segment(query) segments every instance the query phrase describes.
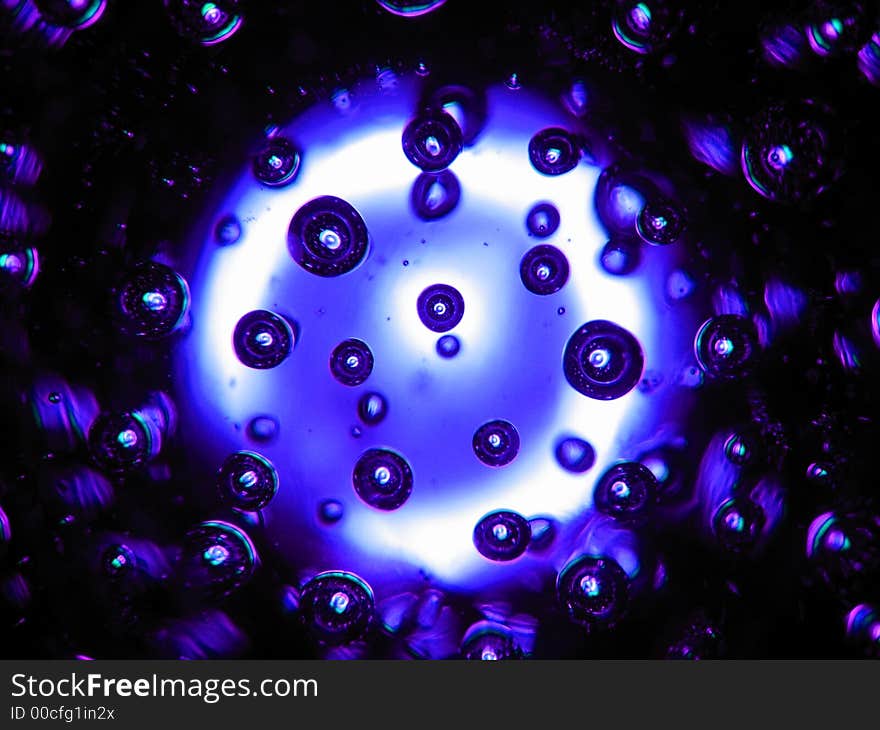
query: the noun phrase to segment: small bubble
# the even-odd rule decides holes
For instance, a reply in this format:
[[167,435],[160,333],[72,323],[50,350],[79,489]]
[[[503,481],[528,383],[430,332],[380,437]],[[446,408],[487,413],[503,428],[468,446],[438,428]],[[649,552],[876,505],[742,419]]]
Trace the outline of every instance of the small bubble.
[[532,164],[538,172],[547,175],[561,175],[574,169],[579,162],[581,154],[577,143],[573,136],[565,130],[560,128],[548,128],[537,133],[529,142],[529,156]]
[[588,471],[593,465],[595,461],[595,450],[587,441],[574,437],[567,437],[560,440],[556,445],[555,454],[557,461],[563,469],[573,473],[582,473]]
[[236,508],[246,511],[258,511],[267,505],[278,491],[278,475],[273,465],[264,457],[253,452],[239,451],[226,458],[217,475],[217,483],[221,498]]
[[532,207],[527,215],[526,222],[528,231],[534,236],[540,238],[545,238],[551,236],[558,229],[560,222],[560,216],[557,208],[550,203],[539,203]]
[[646,242],[652,245],[668,245],[677,241],[683,233],[686,227],[685,214],[681,208],[668,200],[662,199],[650,199],[639,212],[636,223],[638,233]]
[[426,172],[419,175],[413,186],[411,194],[411,204],[416,214],[423,220],[435,220],[447,215],[458,205],[461,195],[461,188],[457,178],[450,170],[444,170],[438,173],[432,173]]
[[102,568],[106,574],[112,578],[116,578],[133,570],[136,566],[136,558],[134,553],[128,545],[120,544],[112,545],[105,549],[102,555],[101,562]]
[[528,521],[520,515],[514,512],[502,510],[491,513],[485,516],[477,523],[473,535],[473,541],[479,553],[490,560],[501,562],[512,560],[522,555],[528,546],[531,538],[531,530]]
[[352,473],[352,483],[357,494],[365,503],[377,509],[391,511],[399,508],[407,501],[413,489],[413,474],[407,461],[399,454],[388,449],[373,448],[366,451],[359,458]]
[[624,276],[633,273],[639,266],[641,259],[641,254],[638,241],[630,237],[616,236],[607,242],[600,253],[600,262],[603,269],[609,274],[616,276]]
[[220,219],[215,227],[214,232],[215,241],[221,245],[230,245],[235,243],[240,239],[242,232],[242,228],[241,223],[235,215],[227,215]]
[[596,627],[611,628],[624,614],[627,608],[629,589],[629,582],[626,574],[617,562],[610,558],[585,555],[570,562],[559,574],[556,587],[559,600],[571,620],[588,628]]
[[464,314],[465,305],[462,295],[454,288],[445,284],[435,284],[422,291],[417,300],[417,310],[421,321],[429,329],[434,332],[446,332],[458,325]]
[[319,506],[319,517],[322,522],[326,524],[334,524],[340,521],[344,514],[344,506],[339,500],[333,499],[326,499],[321,502]]
[[566,379],[575,390],[591,398],[602,400],[611,400],[621,397],[634,388],[641,378],[644,362],[644,358],[641,347],[635,337],[626,330],[608,321],[598,320],[586,324],[573,334],[566,345],[563,364]]
[[201,523],[186,534],[183,557],[186,582],[187,586],[201,589],[216,597],[227,596],[249,580],[256,566],[256,553],[250,538],[239,528],[229,523],[220,521],[210,521]]
[[446,359],[455,357],[459,353],[461,346],[459,339],[453,335],[444,335],[437,340],[436,347],[437,354]]
[[348,202],[332,196],[324,196],[312,200],[301,207],[292,218],[288,232],[288,249],[294,261],[307,271],[321,277],[336,277],[354,270],[367,256],[369,245],[368,231],[362,217]]
[[247,436],[255,441],[266,443],[275,439],[278,433],[279,425],[274,417],[266,415],[254,416],[249,422],[246,429]]
[[404,130],[402,140],[403,150],[408,160],[425,172],[438,172],[449,166],[460,153],[462,146],[462,135],[459,126],[451,116],[441,111],[430,111],[411,121]]
[[300,604],[302,621],[320,642],[331,645],[339,645],[349,643],[364,636],[373,621],[374,607],[373,592],[367,583],[354,574],[338,571],[333,571],[319,574],[307,582],[302,588]]
[[343,385],[356,386],[366,381],[373,369],[374,361],[372,352],[367,344],[361,340],[352,338],[339,343],[331,353],[330,362],[330,371],[334,378]]
[[637,462],[623,462],[610,467],[599,479],[593,493],[594,505],[598,511],[620,520],[641,520],[650,515],[656,502],[658,487],[657,479],[645,465]]
[[766,519],[763,509],[753,501],[745,497],[736,497],[727,500],[717,509],[712,519],[712,530],[720,545],[724,548],[733,552],[744,551],[754,547],[761,535]]
[[388,411],[388,402],[382,394],[375,392],[369,392],[361,396],[358,403],[358,414],[362,421],[367,425],[376,425],[383,421],[387,415]]
[[126,275],[116,290],[116,316],[123,331],[127,334],[153,339],[169,335],[182,325],[189,303],[189,288],[184,279],[168,267],[154,262],[147,262],[137,266]]
[[482,425],[475,433],[472,440],[473,450],[479,460],[488,466],[495,467],[502,467],[514,460],[518,453],[520,445],[520,439],[517,430],[510,422],[501,419],[488,422]]
[[295,332],[284,318],[265,310],[255,310],[243,316],[236,325],[233,336],[233,344],[236,355],[242,364],[255,369],[267,369],[276,367],[288,357],[295,343]]
[[215,45],[229,39],[241,26],[242,18],[238,11],[240,0],[218,0],[214,2],[199,2],[192,0],[164,0],[164,5],[173,25],[178,33],[205,46]]
[[699,330],[695,339],[695,352],[700,366],[707,374],[718,378],[731,379],[737,378],[747,373],[751,366],[757,346],[756,337],[751,321],[742,316],[729,314],[717,316],[706,321]]
[[558,249],[549,245],[539,245],[529,250],[523,257],[520,264],[520,274],[523,284],[529,292],[539,295],[548,295],[559,291],[568,282],[569,272],[569,264],[563,253]]

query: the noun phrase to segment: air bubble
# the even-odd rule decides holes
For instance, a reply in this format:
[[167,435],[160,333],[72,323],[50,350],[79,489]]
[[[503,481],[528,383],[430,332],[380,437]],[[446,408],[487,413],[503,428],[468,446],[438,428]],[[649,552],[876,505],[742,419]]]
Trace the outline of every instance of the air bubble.
[[272,441],[277,437],[279,429],[279,425],[276,419],[271,416],[265,415],[256,416],[250,420],[247,426],[246,431],[249,438],[255,441],[265,443]]
[[503,562],[514,560],[525,552],[531,539],[531,529],[527,519],[512,511],[501,510],[490,513],[481,518],[474,529],[473,542],[480,554],[492,561]]
[[358,414],[361,420],[367,425],[376,425],[382,422],[388,414],[388,404],[386,399],[382,394],[375,392],[371,392],[363,394],[358,403]]
[[242,231],[241,223],[237,217],[233,215],[227,215],[220,219],[215,227],[214,232],[215,241],[220,245],[230,245],[239,241],[241,237]]
[[32,247],[22,245],[0,234],[0,291],[27,289],[33,285],[39,271],[39,259],[37,250]]
[[102,569],[107,576],[111,578],[118,578],[130,572],[136,568],[136,557],[131,548],[123,544],[116,544],[108,547],[104,550],[101,559],[101,565]]
[[639,343],[631,333],[616,324],[602,320],[595,320],[584,325],[573,334],[566,345],[563,362],[566,379],[573,388],[584,395],[599,400],[611,400],[621,397],[634,388],[641,378],[644,364],[644,357]]
[[450,170],[444,170],[438,173],[423,173],[419,175],[413,186],[411,196],[411,204],[416,214],[423,220],[435,220],[443,217],[450,213],[458,205],[461,194],[461,188],[457,178]]
[[218,0],[214,2],[202,2],[202,0],[164,0],[164,4],[173,25],[178,33],[205,46],[215,45],[229,39],[242,25],[242,17],[238,12],[239,0]]
[[681,208],[670,201],[662,199],[652,199],[647,202],[641,210],[637,218],[637,230],[640,236],[648,243],[652,245],[668,245],[677,241],[684,232],[686,225],[685,215]]
[[186,586],[202,589],[215,597],[226,597],[250,579],[256,567],[256,553],[250,538],[239,528],[229,523],[221,521],[209,521],[201,523],[186,534],[183,555]]
[[529,212],[526,219],[527,230],[534,236],[540,238],[545,238],[551,236],[558,229],[560,222],[560,215],[556,207],[549,203],[537,203]]
[[538,295],[548,295],[559,291],[567,282],[569,275],[569,264],[564,254],[558,249],[549,245],[539,245],[531,249],[523,256],[520,266],[520,274],[522,282],[528,291]]
[[430,330],[434,332],[446,332],[457,326],[463,317],[465,304],[462,295],[454,288],[445,284],[435,284],[423,290],[417,300],[417,309],[420,320]]
[[520,438],[517,430],[510,422],[498,419],[486,423],[479,427],[473,436],[472,443],[474,452],[478,459],[487,466],[500,467],[507,465],[517,456],[520,445]]
[[372,352],[367,344],[361,340],[352,338],[339,343],[332,351],[329,364],[331,374],[340,383],[347,386],[357,386],[366,381],[373,369],[374,359]]
[[723,548],[732,552],[739,552],[748,551],[756,545],[760,537],[766,521],[765,513],[759,505],[745,497],[735,497],[725,501],[716,511],[712,518],[712,530],[716,539]]
[[557,579],[557,592],[560,603],[567,612],[571,620],[589,629],[594,627],[611,628],[624,614],[627,608],[629,588],[627,575],[616,561],[610,558],[584,555],[570,562],[560,573]]
[[299,171],[301,158],[300,153],[294,144],[288,139],[281,137],[270,137],[253,159],[253,173],[260,182],[270,186],[280,186],[292,182],[296,177]]
[[288,249],[294,261],[307,271],[322,277],[336,277],[352,271],[366,258],[369,246],[369,238],[366,225],[360,214],[347,201],[331,196],[323,196],[307,202],[293,215],[288,232]]
[[295,342],[294,331],[284,318],[265,310],[255,310],[245,315],[238,321],[233,334],[233,346],[239,361],[247,367],[255,369],[267,369],[276,367],[288,357]]
[[638,54],[644,55],[652,53],[666,45],[677,27],[678,19],[664,2],[634,2],[630,0],[617,0],[612,21],[612,30],[615,37],[624,47]]
[[107,0],[32,0],[44,20],[54,25],[74,30],[81,30],[91,26],[101,18],[107,6]]
[[657,480],[653,473],[643,464],[636,462],[624,462],[615,465],[608,469],[597,482],[593,495],[595,508],[600,512],[621,520],[641,520],[650,515],[656,503],[658,488]]
[[460,352],[461,346],[459,339],[453,335],[444,335],[437,340],[436,347],[437,354],[444,358],[449,359],[454,357]]
[[343,645],[362,638],[371,625],[374,615],[374,600],[372,590],[365,581],[354,574],[340,571],[332,571],[319,574],[307,582],[302,589],[300,603],[300,617],[319,643],[331,645]]
[[558,442],[555,449],[555,454],[557,461],[564,470],[574,473],[584,473],[592,467],[595,461],[595,450],[587,441],[574,437],[565,437]]
[[770,107],[757,116],[744,140],[741,151],[741,166],[748,183],[760,194],[769,200],[792,203],[810,200],[824,191],[838,175],[836,154],[831,145],[831,139],[824,125],[819,121],[820,111],[810,102],[794,107],[775,105]]
[[268,459],[254,452],[240,451],[228,456],[218,472],[217,483],[221,498],[236,508],[245,511],[257,511],[265,507],[275,495],[278,489],[278,476],[274,467]]
[[139,413],[102,413],[95,420],[89,430],[88,440],[89,448],[95,460],[101,467],[113,471],[125,471],[139,467],[157,455],[161,449],[162,439],[161,431],[151,419],[145,418]]
[[457,123],[451,116],[441,111],[429,111],[411,121],[404,130],[402,141],[403,150],[408,160],[425,172],[437,172],[449,166],[462,150],[462,135]]
[[725,455],[730,462],[738,466],[742,466],[748,463],[754,456],[756,449],[755,445],[750,438],[743,434],[735,433],[729,436],[724,445],[724,451]]
[[464,659],[474,661],[496,661],[516,659],[522,658],[522,651],[518,645],[512,631],[504,625],[488,621],[481,621],[468,628],[463,638],[460,653]]
[[355,491],[365,503],[377,509],[389,511],[397,509],[405,503],[411,494],[413,486],[413,474],[407,461],[399,454],[388,449],[374,448],[363,453],[355,465],[352,476],[352,483]]
[[319,519],[325,524],[334,524],[340,521],[344,515],[344,506],[339,500],[333,499],[326,499],[321,502],[319,506]]
[[616,276],[625,276],[634,272],[639,266],[641,259],[641,254],[638,240],[630,237],[622,236],[616,236],[607,242],[600,253],[600,262],[603,269],[609,274]]
[[444,4],[447,0],[376,0],[382,8],[395,15],[403,17],[417,17],[435,11]]
[[189,303],[189,289],[184,279],[167,266],[153,262],[147,262],[138,265],[128,273],[114,292],[116,318],[122,331],[127,334],[152,339],[160,338],[170,334],[182,325]]
[[577,166],[581,155],[578,144],[570,132],[560,128],[548,128],[539,132],[530,140],[528,148],[529,157],[535,169],[539,172],[546,175],[559,175],[569,172]]
[[725,379],[736,379],[747,373],[751,367],[757,346],[755,333],[751,321],[742,316],[729,314],[710,318],[700,328],[695,339],[695,354],[702,369],[710,376]]

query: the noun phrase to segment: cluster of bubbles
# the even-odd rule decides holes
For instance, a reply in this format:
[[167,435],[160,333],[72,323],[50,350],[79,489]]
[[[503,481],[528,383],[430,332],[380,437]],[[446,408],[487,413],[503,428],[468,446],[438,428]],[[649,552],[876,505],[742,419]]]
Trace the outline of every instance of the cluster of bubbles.
[[[396,279],[384,274],[397,252],[357,196],[307,193],[313,149],[294,134],[273,128],[248,161],[248,181],[263,195],[278,196],[285,229],[277,240],[302,292],[293,302],[273,281],[235,312],[218,353],[218,372],[234,372],[224,391],[235,404],[256,396],[258,378],[285,377],[320,349],[320,378],[344,394],[352,441],[336,450],[291,435],[300,425],[256,409],[219,440],[178,428],[179,406],[191,416],[205,406],[158,389],[125,404],[53,374],[39,373],[21,400],[48,456],[40,478],[39,499],[59,525],[97,523],[139,483],[170,481],[169,452],[191,439],[196,454],[224,452],[210,465],[209,508],[216,514],[164,543],[97,526],[82,548],[105,581],[123,634],[160,586],[174,585],[186,595],[183,614],[148,628],[153,653],[194,658],[246,654],[248,639],[233,619],[229,599],[256,576],[266,556],[289,558],[280,604],[304,628],[320,655],[339,658],[384,651],[373,641],[380,632],[405,655],[495,660],[532,655],[539,621],[495,602],[492,587],[537,593],[585,637],[625,625],[647,593],[665,587],[667,563],[654,541],[664,529],[695,529],[700,546],[739,566],[767,555],[794,498],[780,468],[786,448],[757,377],[774,340],[801,328],[808,295],[778,278],[767,281],[756,297],[733,284],[712,286],[701,268],[700,220],[686,192],[661,174],[602,144],[570,103],[569,115],[533,125],[514,155],[531,179],[557,184],[521,208],[516,218],[529,247],[504,249],[505,264],[475,287],[481,273],[450,265],[426,273],[415,257],[403,259]],[[694,158],[724,176],[737,175],[769,204],[806,206],[839,181],[842,165],[830,108],[810,99],[769,105],[754,116],[739,142],[717,118],[685,124],[683,134]],[[469,212],[468,166],[491,141],[489,94],[460,84],[421,83],[417,103],[395,132],[397,158],[409,165],[405,194],[399,200],[402,236],[434,235]],[[564,328],[549,376],[563,385],[558,403],[573,403],[568,430],[522,415],[517,398],[543,406],[544,393],[509,392],[492,404],[498,413],[467,414],[466,468],[479,467],[477,482],[434,477],[465,462],[438,434],[461,429],[439,408],[433,434],[422,434],[419,397],[430,395],[438,362],[464,380],[469,357],[493,357],[492,370],[521,375],[537,364],[503,343],[500,356],[491,352],[489,330],[508,328],[537,352],[545,347],[519,303],[546,329]],[[880,573],[880,521],[870,503],[835,502],[804,526],[805,554],[814,580],[845,603],[845,633],[874,652],[880,637],[875,585]],[[212,325],[193,316],[208,285],[159,255],[125,263],[102,299],[120,341],[139,354],[198,343]],[[420,494],[444,489],[452,512],[465,489],[488,488],[469,524],[467,549],[433,563],[469,562],[481,590],[469,592],[465,569],[446,582],[421,568],[418,582],[366,575],[371,547],[351,551],[358,567],[350,568],[339,545],[362,545],[352,533],[377,534],[400,549],[403,572],[418,562],[405,552],[414,535],[404,517],[430,511]],[[793,70],[810,53],[819,60],[856,56],[861,74],[875,86],[880,75],[880,48],[860,5],[819,3],[798,23],[767,27],[761,40],[767,64]],[[37,277],[39,260],[15,194],[36,184],[43,161],[27,143],[1,142],[0,283],[5,291],[24,296]],[[613,2],[610,35],[637,57],[666,52],[684,19],[669,3]],[[226,42],[243,26],[242,3],[163,0],[171,25],[180,36],[204,47]],[[604,279],[639,287],[639,305],[661,313],[649,328],[583,315],[578,298],[602,297],[583,284],[589,263]],[[24,0],[16,9],[21,31],[54,27],[68,36],[99,21],[107,0]],[[691,394],[699,391],[747,406],[749,421],[694,436],[686,427]],[[561,485],[588,484],[589,497],[569,509],[544,513],[510,489],[510,508],[490,485],[512,474],[526,474],[531,496],[548,496]],[[707,658],[722,654],[724,643],[715,619],[696,615],[663,651],[670,658]],[[592,242],[568,238],[573,213],[565,191],[585,168],[597,168],[591,201],[577,188],[583,215],[591,202],[602,231],[592,259],[580,254]],[[225,211],[211,223],[205,259],[231,254],[251,241],[255,218]],[[347,484],[300,485],[313,447],[320,462],[344,461]],[[826,444],[806,469],[806,481],[830,492],[838,469]],[[859,372],[862,344],[838,329],[830,347],[846,372]],[[272,532],[293,503],[296,523],[284,532],[304,534],[302,555],[288,556]],[[3,576],[2,597],[20,613],[31,592],[21,570]],[[407,433],[387,428],[398,417],[409,419],[418,439],[438,439],[433,462],[408,448]],[[445,3],[377,1],[381,11],[404,18],[425,16]],[[600,421],[591,436],[574,413],[595,406],[625,437],[604,440]],[[364,322],[415,322],[393,354],[384,335]],[[837,297],[857,300],[864,287],[856,272],[841,271],[834,282]],[[273,394],[322,410],[321,398],[309,399],[309,384],[290,376],[289,391]],[[410,358],[419,364],[404,392],[389,383],[392,364]],[[653,338],[651,328],[667,329],[688,345],[673,369],[663,336]],[[433,514],[421,523],[441,554],[445,514]],[[646,402],[644,427],[613,419],[627,406]],[[400,80],[387,68],[376,77],[379,98],[398,93]],[[341,117],[364,98],[337,89],[330,105]],[[346,301],[345,282],[372,281],[375,296]],[[6,551],[18,527],[0,507],[0,551]],[[880,347],[880,301],[863,324]],[[347,314],[315,324],[326,306],[341,306]],[[512,73],[503,93],[523,94],[523,83]],[[493,321],[474,337],[486,309],[490,299]],[[553,472],[535,467],[540,450],[552,461]],[[407,348],[426,336],[430,346],[414,355]],[[450,414],[473,406],[448,397]],[[673,389],[682,406],[659,400]],[[497,275],[506,292],[490,291]]]

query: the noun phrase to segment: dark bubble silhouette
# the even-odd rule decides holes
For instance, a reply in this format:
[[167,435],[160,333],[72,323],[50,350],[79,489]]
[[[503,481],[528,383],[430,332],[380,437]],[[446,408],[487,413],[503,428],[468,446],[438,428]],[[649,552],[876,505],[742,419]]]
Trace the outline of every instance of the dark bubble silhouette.
[[572,134],[562,128],[547,128],[534,135],[530,141],[528,148],[529,158],[534,168],[540,173],[553,176],[563,174],[570,171],[576,167],[580,159],[581,153],[577,141]]
[[488,422],[479,427],[473,436],[472,444],[475,455],[483,464],[493,467],[501,467],[510,463],[518,455],[520,444],[520,439],[516,428],[509,422],[501,419]]
[[376,425],[382,422],[388,414],[388,403],[385,397],[381,393],[375,392],[369,392],[361,396],[358,403],[358,414],[362,422],[367,425]]
[[241,237],[242,231],[241,223],[235,215],[226,215],[217,222],[214,231],[215,240],[220,245],[230,245],[239,241]]
[[623,521],[642,521],[651,514],[657,500],[658,484],[654,474],[643,464],[636,462],[623,462],[610,467],[599,479],[593,492],[594,506],[598,511]]
[[482,517],[475,527],[473,535],[473,542],[480,554],[492,561],[505,562],[515,559],[525,552],[531,539],[531,530],[528,520],[513,511],[499,510]]
[[127,334],[153,339],[167,336],[182,325],[189,303],[189,288],[183,278],[167,266],[153,262],[145,262],[134,267],[123,279],[114,291],[115,313],[121,330]]
[[398,509],[408,500],[413,488],[413,474],[408,462],[399,454],[388,449],[374,448],[363,453],[356,462],[352,475],[352,484],[357,495],[367,504],[377,509],[388,511]]
[[482,91],[458,84],[442,86],[430,92],[425,101],[426,108],[441,109],[452,117],[456,122],[461,132],[463,145],[469,146],[475,143],[477,137],[484,128],[487,117],[487,101],[486,96]]
[[251,440],[263,443],[269,442],[275,439],[278,433],[280,427],[277,421],[274,417],[267,415],[259,415],[252,418],[248,423],[246,430],[247,435]]
[[369,247],[369,239],[367,227],[361,215],[347,202],[334,196],[323,196],[307,202],[293,215],[288,232],[288,249],[294,261],[307,271],[321,277],[336,277],[352,271],[366,258]]
[[695,354],[702,369],[710,376],[725,379],[735,379],[747,373],[751,368],[757,349],[756,334],[751,321],[739,315],[726,314],[710,318],[700,328],[695,339]]
[[339,343],[332,352],[329,363],[330,371],[334,378],[341,384],[354,387],[365,382],[372,372],[374,361],[372,352],[367,344],[361,340],[352,338]]
[[462,296],[457,289],[445,284],[434,284],[423,290],[417,300],[417,310],[421,321],[430,330],[436,332],[446,332],[458,325],[464,314],[465,304]]
[[424,173],[420,174],[413,185],[411,196],[411,205],[417,216],[423,220],[436,220],[449,214],[458,205],[461,195],[461,188],[457,178],[450,170],[444,170],[438,173]]
[[567,437],[560,440],[556,445],[555,454],[557,461],[564,469],[573,473],[582,473],[588,471],[593,465],[595,461],[595,449],[586,441],[576,437]]
[[619,236],[613,238],[606,243],[600,253],[600,264],[607,273],[617,276],[624,276],[633,273],[639,266],[641,259],[641,254],[638,240],[630,237]]
[[649,2],[637,2],[633,0],[616,0],[613,11],[612,30],[614,37],[627,49],[641,55],[650,54],[663,49],[677,31],[681,21],[681,12],[674,3],[669,3],[662,0],[653,0]]
[[436,347],[437,354],[444,358],[449,359],[454,357],[460,352],[461,344],[458,338],[453,335],[444,335],[437,340]]
[[339,500],[333,499],[326,499],[320,503],[318,512],[320,521],[326,524],[334,524],[340,521],[344,515],[344,506]]
[[246,511],[257,511],[266,506],[275,495],[278,489],[278,476],[274,467],[268,459],[253,452],[242,451],[229,455],[218,471],[217,484],[221,498],[236,508]]
[[284,318],[265,310],[255,310],[245,315],[238,321],[233,334],[233,347],[240,362],[250,368],[259,369],[267,369],[276,367],[286,359],[292,350],[295,340],[294,331]]
[[600,557],[585,555],[570,562],[559,574],[556,585],[559,601],[571,620],[588,628],[611,628],[624,615],[627,608],[629,592],[629,581],[626,574],[616,561],[608,557]]
[[550,203],[537,203],[528,213],[526,219],[526,225],[529,232],[534,236],[540,238],[545,238],[551,236],[558,229],[560,222],[560,215],[556,207]]
[[342,645],[363,637],[373,621],[374,600],[372,591],[367,583],[354,574],[338,571],[320,573],[302,587],[300,602],[300,616],[304,624],[320,644]]
[[616,324],[602,320],[595,320],[584,325],[571,336],[565,348],[563,365],[566,378],[570,385],[583,395],[600,400],[611,400],[621,397],[634,388],[641,378],[644,364],[644,357],[639,343],[631,333]]
[[412,120],[405,128],[402,138],[403,151],[408,160],[425,172],[437,172],[446,168],[455,160],[462,148],[462,135],[457,123],[450,115],[438,110],[430,110]]
[[549,245],[539,245],[529,250],[523,257],[520,264],[520,277],[527,290],[538,295],[548,295],[559,291],[568,282],[569,272],[569,264],[564,254],[558,249]]

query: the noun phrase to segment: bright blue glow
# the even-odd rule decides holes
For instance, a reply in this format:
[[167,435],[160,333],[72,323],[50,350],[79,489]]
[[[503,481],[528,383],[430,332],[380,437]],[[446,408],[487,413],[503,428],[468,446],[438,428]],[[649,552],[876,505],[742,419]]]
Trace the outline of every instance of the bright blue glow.
[[[558,177],[539,175],[528,162],[528,141],[537,131],[552,126],[575,128],[576,120],[561,107],[522,88],[514,93],[501,85],[488,91],[489,118],[475,145],[464,149],[450,168],[461,184],[462,198],[451,214],[426,224],[409,211],[409,193],[419,172],[401,151],[401,133],[416,106],[413,79],[402,76],[394,89],[374,88],[375,81],[352,89],[358,114],[341,113],[329,99],[277,133],[297,141],[303,161],[295,183],[270,190],[254,181],[249,164],[205,224],[196,243],[201,252],[191,272],[193,330],[177,350],[188,397],[181,399],[181,426],[201,436],[206,463],[220,463],[232,451],[255,448],[278,468],[281,487],[265,512],[267,533],[281,552],[323,568],[356,571],[377,591],[394,579],[421,581],[421,570],[443,585],[473,591],[507,579],[528,582],[535,567],[565,558],[573,545],[569,530],[554,548],[501,567],[480,557],[472,541],[478,519],[498,508],[575,525],[590,507],[596,478],[619,458],[633,458],[661,422],[669,427],[694,396],[676,384],[681,370],[691,364],[696,321],[690,300],[667,304],[666,279],[683,261],[679,246],[645,248],[639,272],[625,278],[604,273],[597,258],[608,237],[593,213],[593,194],[600,170],[585,163]],[[645,351],[647,367],[660,373],[664,385],[649,396],[636,389],[616,401],[595,401],[578,394],[563,379],[561,360],[566,341],[581,324],[592,319],[609,319],[635,334]],[[364,264],[346,275],[328,279],[311,275],[292,262],[285,240],[290,219],[301,205],[323,194],[341,197],[358,209],[370,232],[371,247]],[[567,285],[557,294],[539,298],[525,289],[518,274],[521,257],[536,243],[525,227],[526,214],[540,201],[551,201],[561,214],[560,227],[547,241],[564,252],[572,270]],[[279,367],[261,372],[241,365],[230,344],[239,317],[255,308],[273,310],[295,321],[301,335],[292,354]],[[361,453],[371,447],[391,448],[406,457],[415,475],[412,495],[401,509],[389,512],[370,508],[354,495],[350,472]],[[462,345],[454,359],[438,355],[438,335],[421,324],[415,304],[420,292],[437,282],[456,287],[466,302],[465,316],[451,333]],[[487,467],[474,456],[471,438],[479,426],[497,417],[511,421],[520,433],[522,448],[514,461],[499,470]],[[375,355],[375,369],[365,384],[352,389],[332,380],[327,363],[331,349],[349,336],[365,340]],[[596,463],[585,475],[566,472],[554,458],[559,438],[570,433],[588,440],[596,452]],[[389,413],[378,425],[358,426],[357,402],[367,389],[387,398]],[[278,438],[259,443],[249,440],[245,424],[266,413],[279,423]],[[218,221],[229,214],[246,224],[237,243],[218,246],[213,235]],[[614,557],[630,576],[639,572],[636,548],[621,542]],[[635,215],[645,201],[632,187],[615,188],[618,203]],[[315,518],[325,500],[343,504],[343,519],[326,524]],[[593,352],[597,368],[607,364],[607,350]],[[378,485],[390,479],[379,468],[374,476]],[[596,537],[595,551],[601,555],[604,537]]]

